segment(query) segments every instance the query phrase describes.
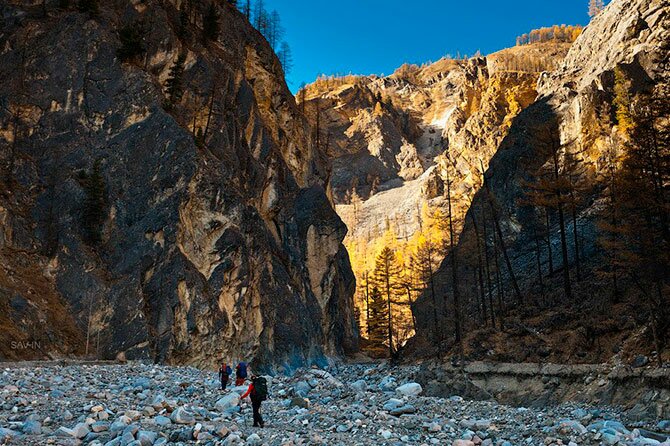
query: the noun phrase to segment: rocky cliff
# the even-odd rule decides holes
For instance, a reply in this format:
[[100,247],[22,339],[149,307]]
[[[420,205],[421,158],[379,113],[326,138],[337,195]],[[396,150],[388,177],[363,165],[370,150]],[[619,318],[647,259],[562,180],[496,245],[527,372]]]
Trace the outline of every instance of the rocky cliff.
[[[416,262],[412,261],[418,246],[428,240],[441,247],[446,239],[444,217],[449,211],[446,183],[449,175],[456,229],[461,227],[463,216],[482,181],[482,174],[519,113],[536,99],[536,89],[541,70],[559,66],[571,43],[549,41],[509,48],[486,56],[460,60],[446,58],[423,66],[405,65],[389,76],[350,76],[339,78],[322,78],[297,93],[298,102],[318,132],[313,136],[333,160],[333,171],[329,181],[337,211],[350,230],[345,241],[359,285],[356,301],[362,315],[366,313],[365,285],[367,276],[373,271],[375,258],[383,246],[391,246],[403,261],[406,274],[414,283],[409,291],[398,298],[397,338],[400,344],[414,329],[411,317],[406,309],[422,287]],[[437,248],[434,261],[440,262],[444,250]]]
[[[488,56],[459,60],[446,58],[424,66],[404,65],[389,76],[349,76],[341,78],[322,78],[299,93],[298,100],[315,127],[318,123],[320,143],[334,161],[330,183],[338,210],[352,230],[349,235],[369,233],[372,228],[366,222],[383,222],[386,217],[399,222],[399,231],[410,235],[418,229],[416,209],[425,201],[439,208],[443,205],[443,174],[438,157],[447,153],[450,162],[457,166],[458,188],[463,192],[473,194],[481,180],[481,165],[485,166],[509,128],[513,118],[535,99],[539,67],[559,65],[569,47],[569,43],[547,42],[506,49]],[[357,212],[374,214],[353,222],[351,205],[353,194],[362,200]],[[385,214],[389,203],[398,206],[398,195],[409,198],[400,200],[399,210],[391,215]]]
[[[616,103],[617,83],[621,96],[634,98],[638,93],[647,93],[668,83],[667,73],[670,9],[666,2],[651,0],[615,0],[594,19],[577,39],[558,68],[541,76],[537,87],[538,97],[512,121],[508,132],[497,147],[486,172],[487,188],[479,189],[469,209],[457,252],[463,262],[458,265],[461,296],[466,295],[460,310],[466,329],[465,351],[475,356],[510,360],[603,361],[613,356],[618,360],[640,351],[648,355],[660,353],[652,338],[662,336],[654,328],[667,329],[652,322],[668,295],[659,288],[658,301],[646,300],[633,273],[627,276],[629,291],[625,304],[607,296],[611,287],[601,274],[608,255],[603,250],[597,223],[612,191],[597,180],[605,174],[610,151],[624,149],[628,143],[622,133],[621,117],[613,115],[623,107]],[[562,262],[558,212],[552,209],[546,228],[546,245],[535,247],[538,226],[529,212],[528,199],[529,185],[544,167],[557,165],[557,172],[565,172],[571,163],[584,166],[574,174],[580,189],[580,198],[565,206],[575,209],[565,224],[568,263]],[[439,328],[452,334],[454,311],[451,262],[445,261],[435,277],[442,299]],[[430,300],[424,295],[414,308],[419,330],[415,346],[435,345],[436,330]],[[509,319],[504,330],[483,329],[487,309],[507,308]],[[485,278],[478,280],[470,251],[491,257],[490,271],[487,263]],[[566,303],[561,291],[567,278],[566,269],[573,284],[573,301]],[[482,237],[482,226],[490,232]],[[500,318],[498,328],[506,322]]]
[[[223,1],[217,12],[220,32],[214,42],[201,37],[205,3],[181,6],[175,1],[102,2],[98,13],[58,8],[59,2],[34,3],[3,1],[0,64],[0,137],[3,171],[0,195],[0,260],[1,355],[8,358],[53,356],[85,353],[108,359],[122,352],[128,358],[151,358],[157,361],[210,365],[220,358],[253,358],[258,365],[306,363],[358,348],[352,305],[354,280],[342,242],[347,230],[326,197],[327,162],[311,141],[311,130],[284,82],[282,69],[270,46],[240,13]],[[179,55],[183,56],[180,96],[168,98],[165,86],[179,68]],[[120,49],[129,43],[141,48],[122,60]]]

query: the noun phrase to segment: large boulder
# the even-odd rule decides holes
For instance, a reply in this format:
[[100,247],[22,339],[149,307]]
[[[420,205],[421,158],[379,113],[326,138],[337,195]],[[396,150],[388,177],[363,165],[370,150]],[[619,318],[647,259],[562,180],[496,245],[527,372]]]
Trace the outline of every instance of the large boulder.
[[388,375],[381,380],[378,385],[379,390],[386,392],[390,392],[395,390],[397,386],[397,382],[395,377]]
[[220,412],[224,412],[230,409],[239,405],[240,399],[240,395],[234,392],[233,392],[224,396],[215,402],[215,406],[216,410]]
[[171,421],[177,424],[195,424],[195,416],[185,408],[182,405],[173,411],[170,417]]
[[423,390],[421,385],[417,383],[407,383],[396,388],[395,390],[402,395],[407,396],[418,396]]

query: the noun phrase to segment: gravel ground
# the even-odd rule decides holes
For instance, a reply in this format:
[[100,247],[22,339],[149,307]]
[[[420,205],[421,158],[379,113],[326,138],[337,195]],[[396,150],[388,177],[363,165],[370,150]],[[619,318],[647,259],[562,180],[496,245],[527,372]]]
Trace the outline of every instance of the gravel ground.
[[617,409],[566,404],[540,410],[512,407],[484,401],[466,401],[456,395],[446,399],[422,396],[421,386],[410,379],[419,371],[416,367],[389,368],[384,364],[333,366],[327,370],[315,369],[298,370],[293,376],[268,377],[270,397],[262,406],[267,425],[262,429],[252,427],[250,404],[238,398],[247,386],[219,390],[215,373],[187,367],[172,367],[133,363],[124,365],[90,364],[68,365],[23,365],[5,368],[0,375],[0,444],[25,445],[126,445],[139,446],[173,444],[234,445],[450,445],[454,446],[495,445],[669,445],[670,421],[656,421],[634,426],[623,424]]

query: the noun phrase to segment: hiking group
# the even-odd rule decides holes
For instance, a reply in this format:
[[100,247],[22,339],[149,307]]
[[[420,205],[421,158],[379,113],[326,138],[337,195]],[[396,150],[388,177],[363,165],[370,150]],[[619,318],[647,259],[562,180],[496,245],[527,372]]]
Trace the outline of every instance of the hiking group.
[[[267,382],[266,378],[252,374],[251,378],[251,382],[246,392],[240,398],[240,402],[246,398],[250,397],[253,411],[253,427],[264,427],[264,421],[261,415],[261,405],[263,401],[267,399],[268,393]],[[245,362],[241,362],[236,366],[235,373],[235,387],[244,385],[248,375],[248,367]],[[221,384],[221,390],[226,390],[232,371],[231,367],[223,361],[218,371]]]

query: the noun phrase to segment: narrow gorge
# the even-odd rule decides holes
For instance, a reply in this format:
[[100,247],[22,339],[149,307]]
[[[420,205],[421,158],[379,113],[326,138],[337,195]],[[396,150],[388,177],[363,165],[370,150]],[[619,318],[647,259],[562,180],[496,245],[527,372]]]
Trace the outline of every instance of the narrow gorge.
[[[486,446],[670,446],[670,6],[667,0],[577,0],[539,4],[525,0],[476,4],[427,1],[423,4],[346,0],[337,4],[295,0],[0,0],[0,445],[183,446],[409,445]],[[450,48],[480,45],[488,52],[441,57]],[[379,74],[393,61],[393,74],[316,75],[314,69]]]
[[[625,247],[625,214],[635,210],[615,209],[621,216],[613,217],[611,176],[623,166],[626,153],[639,135],[631,131],[632,114],[648,113],[644,119],[655,120],[648,138],[659,138],[659,154],[667,149],[667,115],[668,61],[668,7],[659,1],[614,1],[585,28],[564,25],[540,29],[517,39],[517,46],[486,55],[460,59],[447,58],[420,66],[405,64],[389,76],[324,77],[298,91],[297,99],[334,164],[330,185],[338,213],[350,229],[345,240],[358,285],[355,297],[363,338],[370,338],[369,324],[374,292],[391,301],[394,326],[390,335],[378,329],[377,338],[408,355],[463,354],[469,359],[568,363],[631,362],[638,356],[667,356],[668,319],[661,310],[667,303],[667,262],[662,260],[649,275],[650,256],[637,272],[630,266],[646,256]],[[380,252],[389,247],[395,254],[395,289],[388,293],[378,284]],[[658,296],[645,296],[647,286],[656,287]],[[640,102],[655,95],[659,104]],[[665,246],[665,237],[655,239]]]
[[[665,317],[648,324],[650,315],[665,302],[663,262],[656,264],[660,301],[651,296],[636,316],[627,309],[648,298],[637,295],[645,273],[628,271],[623,258],[611,264],[612,249],[636,258],[640,255],[615,246],[623,228],[611,228],[605,216],[612,208],[607,176],[615,150],[622,154],[636,137],[629,128],[635,99],[652,93],[662,98],[667,90],[668,7],[657,0],[616,0],[585,27],[564,25],[538,29],[519,37],[515,46],[489,54],[400,67],[388,76],[323,76],[291,95],[284,78],[285,53],[277,57],[266,30],[258,33],[249,9],[226,1],[213,10],[205,4],[145,1],[108,5],[96,10],[8,1],[3,4],[1,71],[3,178],[0,213],[2,354],[5,359],[54,358],[79,355],[211,366],[217,357],[253,358],[257,365],[289,368],[359,351],[359,333],[367,354],[403,353],[406,358],[454,353],[478,360],[583,362],[632,361],[637,355],[662,357],[667,333]],[[369,327],[375,299],[388,300],[389,326]],[[381,294],[378,264],[382,251],[387,257],[387,291]],[[205,20],[214,11],[217,37],[207,38]],[[16,349],[9,346],[37,343],[39,348]],[[613,276],[616,300],[607,298]],[[555,182],[544,177],[555,165]]]

